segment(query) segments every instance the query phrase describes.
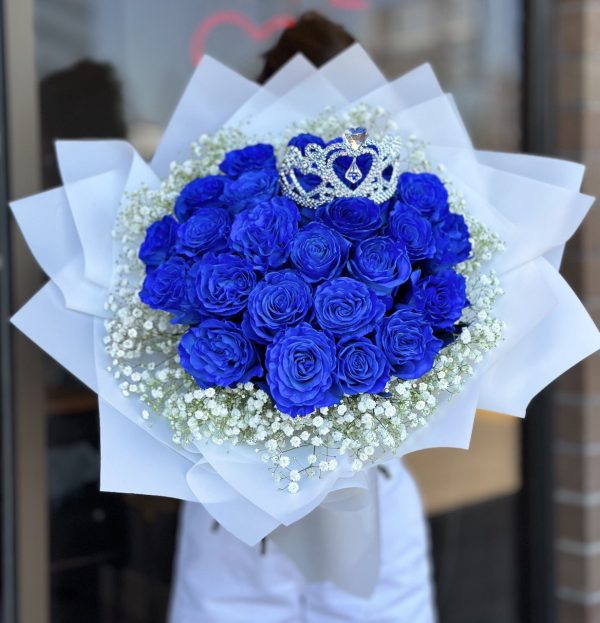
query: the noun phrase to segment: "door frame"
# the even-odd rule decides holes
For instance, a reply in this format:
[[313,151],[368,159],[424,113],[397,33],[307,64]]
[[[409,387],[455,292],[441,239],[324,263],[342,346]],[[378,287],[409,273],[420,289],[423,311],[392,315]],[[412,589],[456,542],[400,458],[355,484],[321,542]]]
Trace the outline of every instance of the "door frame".
[[6,112],[5,51],[3,1],[0,0],[0,421],[0,463],[2,511],[1,584],[2,607],[0,616],[2,621],[17,621],[17,566],[16,543],[17,533],[16,506],[15,453],[14,443],[15,439],[13,409],[13,367],[12,334],[9,321],[11,310],[11,274],[9,257],[11,257],[10,234],[10,221],[8,205],[7,120]]
[[30,298],[42,284],[42,275],[8,209],[7,200],[32,194],[40,191],[40,150],[38,81],[35,63],[34,14],[34,0],[0,0],[2,72],[0,86],[2,98],[0,161],[0,203],[0,227],[3,231],[2,254],[6,263],[2,287],[2,314],[0,318],[2,341],[2,437],[3,489],[9,495],[4,499],[3,534],[3,608],[7,611],[4,620],[8,623],[47,623],[50,619],[49,596],[49,557],[48,526],[46,422],[42,358],[41,351],[23,335],[12,328],[9,322],[10,315]]
[[[551,387],[542,392],[532,401],[523,424],[522,447],[522,466],[523,486],[519,503],[520,556],[525,573],[520,579],[523,620],[533,623],[554,623],[556,619],[555,597],[556,571],[554,558],[555,524],[555,511],[553,499],[555,466],[553,451],[555,432],[552,393]],[[551,156],[556,154],[556,126],[557,72],[556,44],[558,15],[556,3],[545,0],[525,0],[522,39],[523,52],[522,145],[524,153]]]

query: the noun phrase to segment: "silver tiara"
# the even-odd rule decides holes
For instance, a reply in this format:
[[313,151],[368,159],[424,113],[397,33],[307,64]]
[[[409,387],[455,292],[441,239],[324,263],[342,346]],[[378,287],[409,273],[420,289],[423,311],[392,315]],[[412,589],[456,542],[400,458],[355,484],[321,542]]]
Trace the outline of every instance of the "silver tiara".
[[[387,136],[377,142],[367,139],[368,135],[365,128],[349,128],[340,140],[330,143],[323,147],[314,143],[308,143],[304,148],[304,152],[293,144],[287,147],[282,161],[279,166],[279,171],[283,194],[291,198],[299,205],[313,209],[338,197],[367,197],[379,203],[387,200],[395,193],[398,179],[401,172],[399,163],[400,159],[401,141],[399,137]],[[301,184],[301,180],[307,175],[311,176],[310,188]],[[362,169],[357,160],[363,156]],[[337,171],[333,166],[338,163]]]

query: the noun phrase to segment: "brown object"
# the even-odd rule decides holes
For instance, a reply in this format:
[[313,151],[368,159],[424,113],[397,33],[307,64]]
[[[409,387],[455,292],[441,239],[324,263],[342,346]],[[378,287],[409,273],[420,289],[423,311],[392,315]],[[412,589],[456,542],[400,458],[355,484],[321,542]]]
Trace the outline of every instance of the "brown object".
[[296,24],[285,30],[276,44],[264,54],[265,64],[258,80],[260,84],[266,82],[271,76],[297,53],[301,53],[318,68],[355,42],[355,38],[340,25],[332,21],[315,11],[310,11],[301,15]]

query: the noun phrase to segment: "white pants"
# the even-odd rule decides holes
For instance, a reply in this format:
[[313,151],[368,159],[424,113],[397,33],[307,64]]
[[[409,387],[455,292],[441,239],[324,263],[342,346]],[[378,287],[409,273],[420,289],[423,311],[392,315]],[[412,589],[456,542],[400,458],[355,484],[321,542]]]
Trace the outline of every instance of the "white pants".
[[308,584],[293,563],[267,538],[265,552],[260,546],[249,547],[221,528],[214,530],[212,519],[200,504],[186,503],[182,508],[169,621],[173,623],[434,623],[433,590],[431,585],[427,530],[419,495],[413,479],[399,461],[388,465],[390,478],[380,475],[379,499],[381,520],[381,573],[373,595],[368,600],[346,593],[329,582]]

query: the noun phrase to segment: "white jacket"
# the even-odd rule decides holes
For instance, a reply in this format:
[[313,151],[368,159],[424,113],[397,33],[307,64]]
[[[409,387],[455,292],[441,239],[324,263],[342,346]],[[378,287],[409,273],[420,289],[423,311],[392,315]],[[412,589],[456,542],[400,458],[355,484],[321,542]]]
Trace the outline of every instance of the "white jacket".
[[400,460],[386,465],[390,476],[380,475],[379,491],[381,542],[381,573],[373,595],[366,600],[342,591],[329,582],[308,584],[293,562],[282,553],[274,542],[267,538],[265,546],[248,547],[222,528],[215,529],[213,520],[200,504],[185,503],[182,509],[169,618],[170,623],[434,623],[433,592],[430,575],[427,528],[419,495],[414,481]]

